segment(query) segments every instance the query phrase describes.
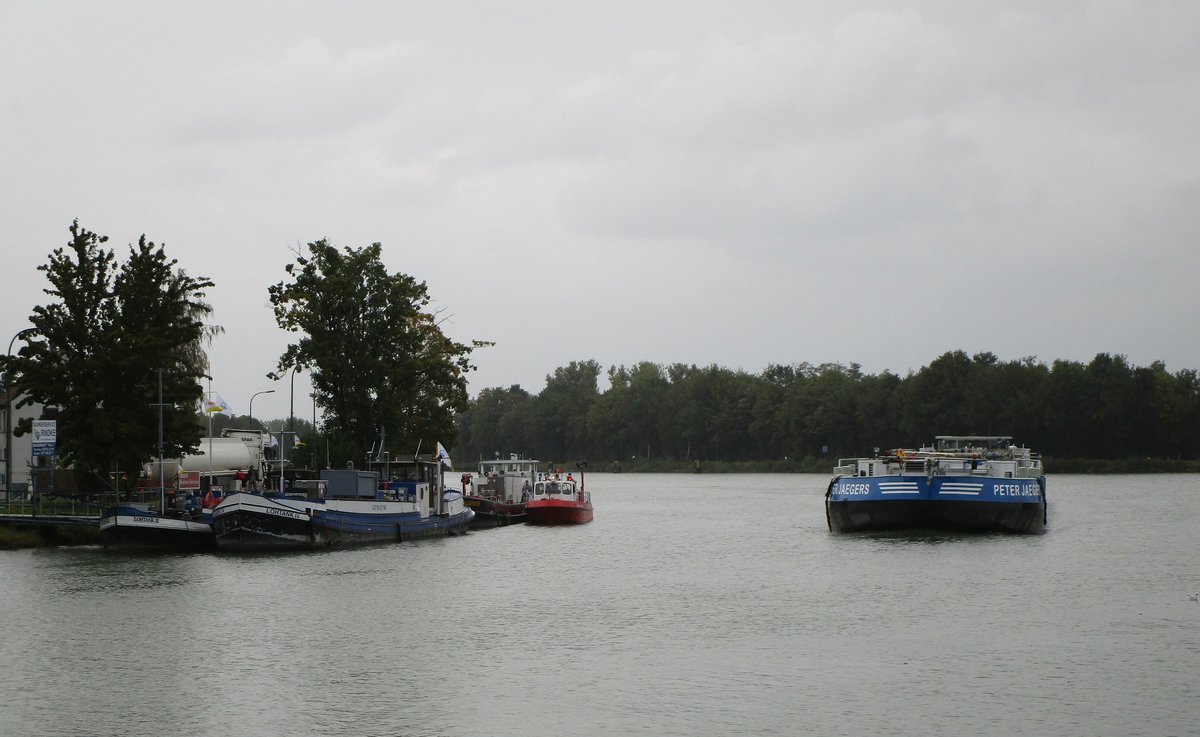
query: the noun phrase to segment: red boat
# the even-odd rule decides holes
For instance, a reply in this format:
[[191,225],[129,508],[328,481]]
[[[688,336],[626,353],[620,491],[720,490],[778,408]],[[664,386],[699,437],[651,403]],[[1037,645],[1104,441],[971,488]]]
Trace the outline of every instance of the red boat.
[[584,489],[582,468],[578,485],[569,473],[565,479],[560,478],[561,474],[548,477],[534,484],[532,496],[526,504],[527,524],[540,525],[583,524],[593,520],[593,509],[589,495]]

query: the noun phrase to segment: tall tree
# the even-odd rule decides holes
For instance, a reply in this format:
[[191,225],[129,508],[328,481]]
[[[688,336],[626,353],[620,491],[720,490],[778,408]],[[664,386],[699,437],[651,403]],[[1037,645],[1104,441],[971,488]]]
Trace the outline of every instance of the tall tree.
[[459,433],[454,452],[455,460],[472,463],[476,460],[514,453],[532,456],[535,446],[533,429],[535,424],[531,421],[532,401],[530,394],[517,385],[506,388],[485,388],[470,405],[468,410],[458,415],[457,422]]
[[543,459],[558,462],[589,460],[589,448],[588,422],[592,407],[598,397],[598,378],[601,368],[595,360],[571,361],[567,366],[556,369],[554,374],[546,377],[546,386],[538,397],[536,414],[541,432],[538,447]]
[[378,242],[364,248],[337,248],[324,239],[308,244],[308,253],[285,267],[290,279],[268,288],[278,325],[302,336],[278,359],[277,375],[290,370],[310,370],[317,403],[327,418],[326,426],[341,460],[357,460],[385,434],[388,449],[410,451],[422,446],[432,451],[434,441],[452,445],[456,434],[453,414],[467,408],[466,374],[474,368],[468,360],[473,347],[449,340],[442,332],[435,315],[428,310],[430,300],[425,283],[403,273],[389,273],[381,259],[382,246]]
[[[39,403],[57,409],[59,459],[83,474],[84,484],[94,484],[120,470],[133,479],[142,463],[158,454],[158,369],[162,369],[164,453],[172,457],[197,448],[201,430],[192,420],[202,392],[199,381],[208,367],[202,342],[213,333],[203,322],[212,310],[203,300],[212,281],[188,276],[161,248],[142,236],[126,262],[117,264],[114,253],[102,246],[108,239],[84,228],[76,221],[70,226],[71,242],[64,248],[57,248],[40,268],[51,285],[43,291],[55,301],[35,308],[30,319],[37,333],[13,361],[23,404]],[[28,431],[28,420],[17,432]]]

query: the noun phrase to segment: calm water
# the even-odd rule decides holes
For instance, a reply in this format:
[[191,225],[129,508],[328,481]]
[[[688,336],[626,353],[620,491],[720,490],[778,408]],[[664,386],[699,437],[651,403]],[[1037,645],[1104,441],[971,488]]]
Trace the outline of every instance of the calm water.
[[594,523],[579,528],[504,528],[455,538],[360,550],[284,555],[121,556],[90,548],[0,552],[0,735],[16,735],[548,735],[1200,735],[1200,478],[1194,476],[1050,477],[1050,530],[1043,536],[833,536],[826,531],[822,502],[827,476],[597,475],[587,477],[597,510]]

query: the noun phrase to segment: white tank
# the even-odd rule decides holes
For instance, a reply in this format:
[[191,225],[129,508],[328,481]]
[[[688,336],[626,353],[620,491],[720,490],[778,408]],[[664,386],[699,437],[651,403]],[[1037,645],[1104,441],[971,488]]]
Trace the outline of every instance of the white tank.
[[144,465],[145,475],[153,482],[157,483],[159,479],[159,472],[161,467],[163,480],[167,483],[173,482],[178,476],[180,467],[180,463],[179,459],[164,459],[161,466],[157,459]]
[[[180,460],[179,470],[218,473],[240,470],[248,470],[253,466],[250,450],[242,440],[237,438],[202,438],[195,454],[187,455]],[[212,459],[211,465],[208,457],[211,442]]]

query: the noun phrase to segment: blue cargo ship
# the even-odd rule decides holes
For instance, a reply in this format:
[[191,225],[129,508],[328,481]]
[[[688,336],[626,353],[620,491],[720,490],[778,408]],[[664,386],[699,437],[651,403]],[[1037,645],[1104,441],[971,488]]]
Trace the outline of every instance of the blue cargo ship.
[[938,436],[933,445],[914,450],[898,449],[863,458],[840,459],[825,496],[828,527],[834,532],[905,530],[930,530],[956,532],[994,532],[1036,534],[1044,532],[1047,519],[1046,481],[1040,456],[1013,444],[1011,436]]

